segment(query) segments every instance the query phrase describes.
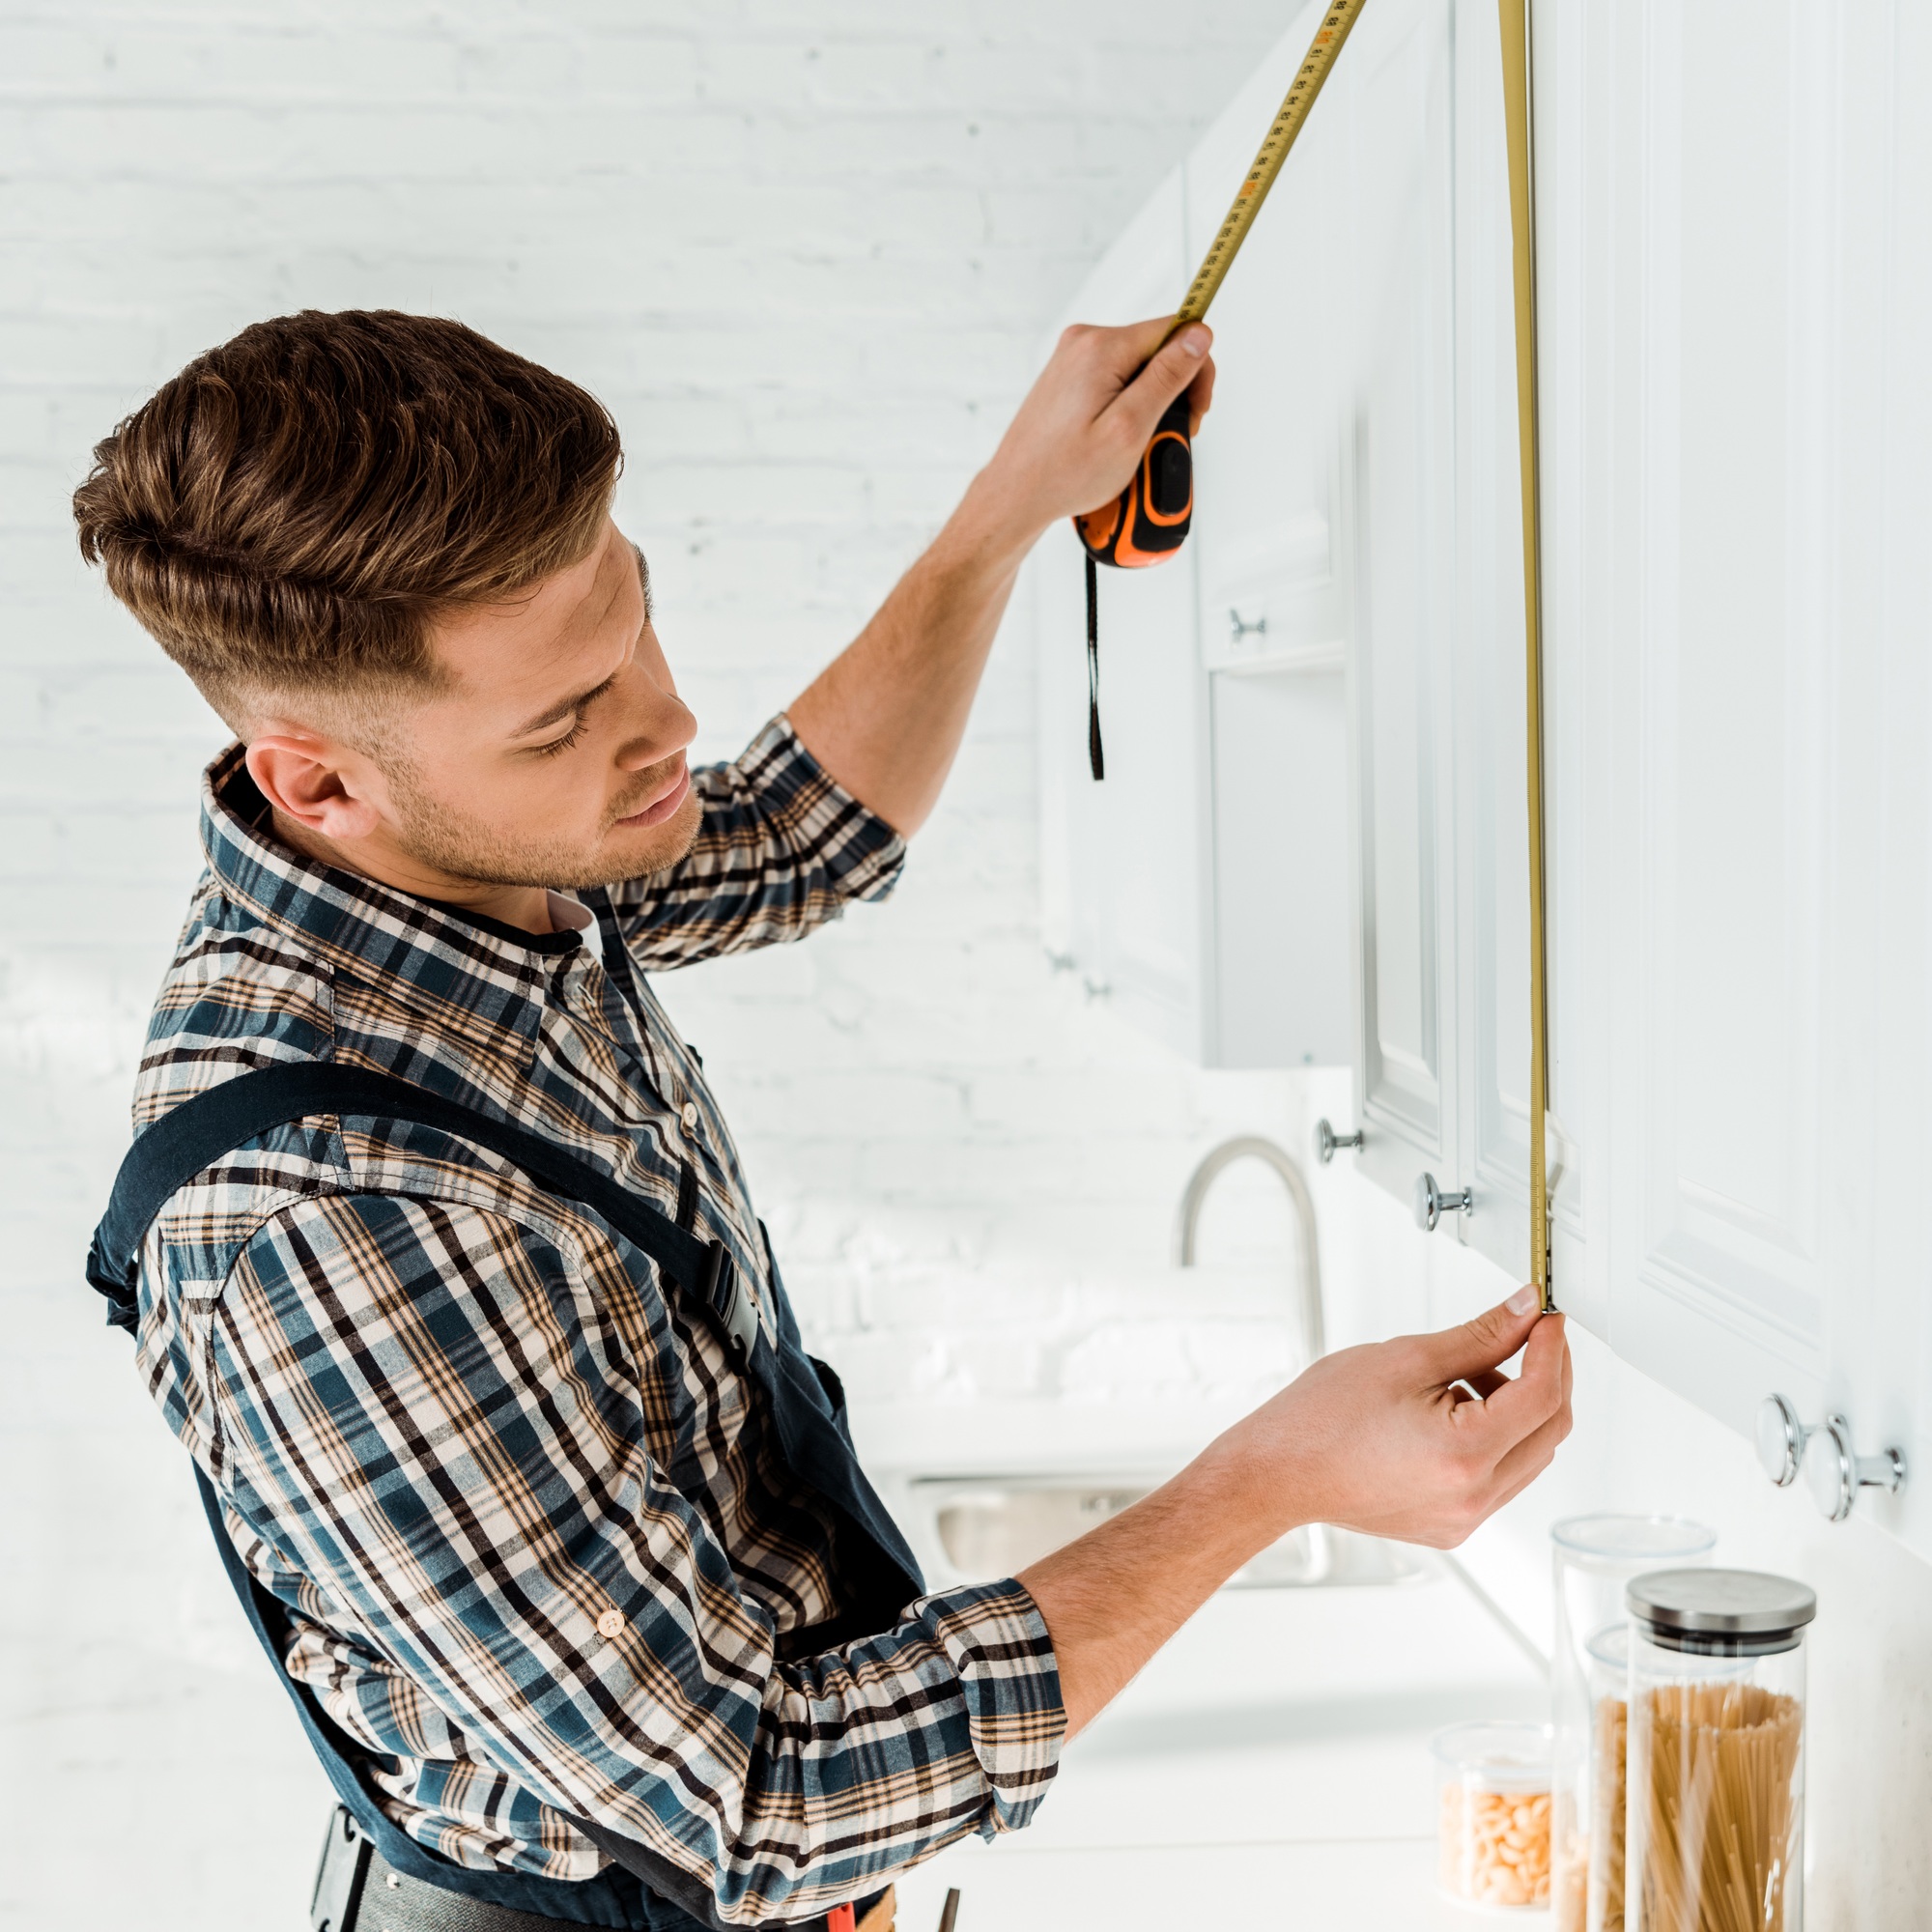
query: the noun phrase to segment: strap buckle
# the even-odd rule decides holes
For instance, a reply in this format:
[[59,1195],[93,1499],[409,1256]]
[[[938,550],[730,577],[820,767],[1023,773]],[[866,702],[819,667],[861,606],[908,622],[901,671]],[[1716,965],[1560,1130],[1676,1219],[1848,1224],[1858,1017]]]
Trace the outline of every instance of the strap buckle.
[[723,1324],[728,1342],[741,1363],[749,1362],[759,1333],[757,1317],[750,1295],[746,1293],[733,1261],[721,1240],[714,1239],[708,1246],[701,1291],[708,1305]]

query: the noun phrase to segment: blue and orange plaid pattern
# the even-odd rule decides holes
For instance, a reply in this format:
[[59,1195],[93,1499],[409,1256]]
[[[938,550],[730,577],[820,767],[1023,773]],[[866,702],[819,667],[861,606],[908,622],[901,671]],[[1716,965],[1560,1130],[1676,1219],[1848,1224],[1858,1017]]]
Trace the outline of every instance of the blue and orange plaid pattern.
[[[787,1639],[838,1613],[836,1526],[789,1476],[740,1377],[710,1331],[660,1290],[653,1264],[583,1208],[544,1195],[489,1152],[415,1125],[351,1131],[331,1116],[274,1130],[198,1176],[157,1216],[141,1253],[138,1358],[152,1397],[217,1490],[237,1549],[293,1613],[287,1666],[374,1757],[383,1806],[403,1829],[456,1861],[581,1879],[604,1860],[558,1813],[574,1812],[645,1844],[711,1885],[724,1918],[748,1924],[824,1912],[964,1834],[1024,1826],[1053,1776],[1065,1723],[1053,1653],[1037,1606],[1016,1581],[953,1590],[909,1604],[894,1629],[811,1656]],[[236,749],[210,767],[202,806],[207,867],[155,1010],[134,1106],[137,1128],[216,1082],[284,1060],[329,1059],[396,1074],[541,1131],[675,1215],[686,1166],[696,1173],[696,1232],[727,1244],[769,1337],[788,1314],[732,1143],[693,1054],[651,993],[642,972],[796,938],[896,882],[903,844],[818,766],[781,717],[735,762],[693,774],[704,808],[698,842],[680,866],[610,894],[636,973],[606,971],[596,927],[534,935],[426,902],[302,858],[276,840]],[[584,918],[572,900],[553,900],[563,925]]]

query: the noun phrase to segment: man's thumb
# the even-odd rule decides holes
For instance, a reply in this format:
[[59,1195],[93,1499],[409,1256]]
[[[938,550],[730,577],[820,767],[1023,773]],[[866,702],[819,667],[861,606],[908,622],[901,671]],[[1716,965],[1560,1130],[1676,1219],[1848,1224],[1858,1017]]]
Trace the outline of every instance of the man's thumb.
[[1539,1315],[1539,1297],[1533,1285],[1520,1289],[1505,1301],[1467,1321],[1433,1336],[1440,1380],[1446,1382],[1494,1368],[1517,1352],[1524,1344]]
[[1116,407],[1129,408],[1136,421],[1144,418],[1143,436],[1151,438],[1162,412],[1184,390],[1200,371],[1212,341],[1211,332],[1205,324],[1190,324],[1160,349],[1122,395]]

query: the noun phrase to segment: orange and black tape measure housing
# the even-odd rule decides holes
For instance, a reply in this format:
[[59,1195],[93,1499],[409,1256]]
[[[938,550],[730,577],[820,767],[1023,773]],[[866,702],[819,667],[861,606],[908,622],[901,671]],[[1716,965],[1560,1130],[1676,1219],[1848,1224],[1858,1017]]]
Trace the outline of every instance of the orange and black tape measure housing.
[[1097,562],[1122,568],[1149,567],[1165,561],[1180,548],[1190,528],[1193,500],[1193,480],[1187,397],[1183,394],[1164,412],[1130,482],[1117,499],[1074,520],[1084,549]]

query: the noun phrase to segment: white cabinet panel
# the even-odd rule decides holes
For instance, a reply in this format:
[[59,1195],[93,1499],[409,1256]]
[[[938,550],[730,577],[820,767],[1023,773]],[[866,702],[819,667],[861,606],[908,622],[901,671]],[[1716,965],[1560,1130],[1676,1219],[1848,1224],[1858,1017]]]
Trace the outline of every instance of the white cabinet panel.
[[1649,753],[1636,852],[1646,941],[1639,990],[1646,1095],[1641,1149],[1642,1279],[1807,1364],[1823,1340],[1824,1266],[1818,1194],[1825,1101],[1820,1068],[1827,815],[1824,788],[1836,656],[1820,598],[1833,537],[1812,497],[1826,471],[1818,384],[1829,380],[1819,342],[1804,343],[1808,289],[1830,278],[1794,175],[1803,158],[1789,84],[1791,9],[1750,0],[1692,9],[1654,48],[1646,91],[1654,105],[1645,196],[1648,372],[1642,404],[1644,538],[1650,591],[1640,667],[1640,732]]
[[[1344,1064],[1352,1056],[1348,778],[1343,677],[1352,612],[1347,536],[1348,308],[1324,297],[1347,282],[1349,117],[1332,81],[1212,312],[1221,378],[1216,408],[1196,445],[1196,557],[1202,660],[1208,673],[1214,779],[1213,974],[1208,1060],[1216,1065]],[[1187,159],[1185,182],[1190,254],[1215,231],[1305,50],[1321,9],[1311,6],[1289,29]]]
[[[1592,1010],[1609,1065],[1607,1331],[1618,1351],[1740,1429],[1768,1390],[1785,1388],[1811,1417],[1841,1405],[1863,1443],[1913,1442],[1925,1366],[1928,1268],[1917,1202],[1926,1152],[1926,797],[1925,365],[1928,152],[1901,104],[1932,75],[1909,10],[1796,0],[1711,0],[1692,10],[1597,4],[1567,15],[1548,94],[1557,128],[1539,234],[1556,238],[1542,282],[1558,313],[1550,524],[1576,589],[1550,632],[1558,676],[1594,693],[1579,756],[1605,901],[1595,928],[1608,964]],[[1873,1513],[1932,1549],[1932,1513],[1910,1493]]]
[[1830,373],[1810,294],[1832,281],[1828,222],[1804,177],[1833,110],[1825,93],[1793,94],[1794,9],[1758,0],[1710,0],[1631,48],[1611,112],[1634,166],[1621,170],[1638,218],[1606,267],[1617,288],[1630,288],[1639,359],[1622,415],[1639,597],[1622,656],[1634,731],[1614,778],[1629,810],[1622,853],[1627,977],[1612,1023],[1619,1037],[1617,1237],[1623,1275],[1611,1333],[1644,1366],[1700,1391],[1738,1424],[1779,1375],[1822,1373],[1830,1276],[1857,1257],[1834,1253],[1820,1215],[1826,1147],[1844,1105],[1842,1063],[1828,1083],[1822,1060],[1832,919],[1826,873],[1832,723],[1842,654],[1821,593],[1833,568],[1833,533],[1826,500]]
[[[1609,1134],[1610,1009],[1618,989],[1620,925],[1608,885],[1622,809],[1615,793],[1618,581],[1602,569],[1609,525],[1601,453],[1613,445],[1614,391],[1601,357],[1609,339],[1598,291],[1580,272],[1589,239],[1580,209],[1604,196],[1614,163],[1587,101],[1603,55],[1593,17],[1579,8],[1541,8],[1536,16],[1534,70],[1540,395],[1544,719],[1552,1277],[1560,1306],[1602,1337],[1610,1334]],[[1481,281],[1496,291],[1488,323],[1470,323],[1483,365],[1496,371],[1497,402],[1481,415],[1499,424],[1509,506],[1498,511],[1498,541],[1508,545],[1515,582],[1504,586],[1498,628],[1512,661],[1521,652],[1520,527],[1515,453],[1514,348],[1502,263]],[[1497,982],[1513,989],[1498,1001],[1498,1095],[1521,1093],[1527,1077],[1527,947],[1522,885],[1496,894]],[[1489,28],[1467,68],[1464,122],[1499,178],[1502,112],[1493,10],[1477,7],[1475,23]],[[1521,1279],[1528,1269],[1526,1114],[1506,1099],[1510,1208],[1520,1246],[1505,1263]],[[1512,796],[1523,800],[1523,696],[1520,668],[1514,665],[1494,727]],[[1526,828],[1520,815],[1497,845],[1496,866],[1517,881],[1526,878]],[[1510,242],[1501,180],[1482,190],[1497,255]]]
[[1104,989],[1125,1014],[1183,1053],[1198,1055],[1203,1020],[1202,955],[1207,906],[1203,815],[1193,808],[1194,793],[1205,783],[1205,735],[1198,715],[1192,573],[1186,555],[1156,570],[1100,574],[1101,713],[1108,777],[1095,784],[1087,768],[1087,696],[1080,548],[1069,529],[1056,532],[1041,560],[1060,582],[1045,656],[1061,700],[1055,705],[1067,809],[1082,867],[1066,948],[1094,990]]
[[1349,902],[1348,771],[1344,679],[1339,667],[1329,670],[1218,671],[1210,676],[1215,817],[1214,946],[1217,1025],[1255,1063],[1273,1065],[1345,1065],[1350,1057],[1350,946],[1343,910]]
[[[1222,396],[1197,446],[1195,550],[1201,588],[1203,656],[1214,668],[1313,657],[1339,666],[1350,624],[1341,463],[1350,405],[1350,140],[1345,61],[1323,95],[1212,309]],[[1291,27],[1190,156],[1185,170],[1188,233],[1197,247],[1214,234],[1304,51],[1320,9],[1311,7]]]
[[1350,341],[1349,535],[1355,610],[1351,686],[1355,764],[1359,1036],[1365,1171],[1405,1197],[1424,1165],[1449,1185],[1460,1184],[1454,1074],[1457,1046],[1454,940],[1453,659],[1456,542],[1450,13],[1446,5],[1417,4],[1367,14],[1349,49],[1349,337]]
[[1498,36],[1493,6],[1459,8],[1455,73],[1455,359],[1457,544],[1454,753],[1456,780],[1459,983],[1463,987],[1458,1053],[1461,1181],[1473,1188],[1477,1206],[1462,1233],[1520,1281],[1530,1274],[1528,1225],[1529,1009],[1524,633],[1511,255]]
[[[1528,1151],[1530,1039],[1525,639],[1510,225],[1497,10],[1477,0],[1457,10],[1455,84],[1455,331],[1457,549],[1455,735],[1459,978],[1463,988],[1457,1070],[1463,1179],[1478,1203],[1463,1236],[1520,1281],[1530,1278]],[[1574,313],[1545,289],[1540,319],[1543,380],[1546,886],[1551,1046],[1549,1163],[1555,1288],[1560,1304],[1602,1329],[1606,1261],[1601,1156],[1605,1143],[1596,852],[1586,753],[1587,695],[1577,651],[1575,490],[1558,489],[1572,419],[1553,404],[1575,360]],[[1538,29],[1539,101],[1548,103],[1563,61],[1573,59],[1574,16],[1544,10]],[[1561,116],[1547,110],[1538,119],[1537,179],[1547,185],[1574,161]]]
[[[1146,571],[1099,573],[1099,657],[1106,781],[1087,776],[1081,558],[1071,533],[1052,532],[1030,567],[1039,641],[1044,906],[1047,943],[1127,1018],[1209,1066],[1262,1066],[1346,1062],[1351,1041],[1346,731],[1342,683],[1352,588],[1344,545],[1345,382],[1331,364],[1347,317],[1307,297],[1298,199],[1285,198],[1244,255],[1214,316],[1222,382],[1196,449],[1195,532],[1176,562]],[[1116,323],[1170,310],[1193,268],[1192,239],[1212,232],[1299,59],[1321,10],[1310,7],[1192,156],[1116,243],[1066,317]],[[1347,122],[1338,122],[1293,162],[1338,168],[1348,156]],[[1304,203],[1343,228],[1319,194]]]
[[[1037,638],[1043,841],[1043,923],[1046,944],[1131,1019],[1183,1053],[1199,1058],[1208,1016],[1204,968],[1208,912],[1208,725],[1200,694],[1192,547],[1167,564],[1136,572],[1102,570],[1099,583],[1100,701],[1108,778],[1094,784],[1089,773],[1083,570],[1079,545],[1069,526],[1049,533],[1031,563]],[[1105,325],[1139,320],[1169,308],[1187,276],[1181,176],[1177,169],[1110,249],[1067,317]]]
[[[1557,1297],[1630,1360],[1740,1430],[1771,1389],[1849,1415],[1861,1448],[1900,1444],[1920,1471],[1904,1495],[1861,1508],[1932,1556],[1932,1254],[1920,1203],[1932,1155],[1932,14],[1893,0],[1584,0],[1536,10],[1536,153],[1554,1218]],[[1520,535],[1498,52],[1491,0],[1385,0],[1368,10],[1217,308],[1222,395],[1198,450],[1198,527],[1181,569],[1102,587],[1109,756],[1135,784],[1086,786],[1077,557],[1054,561],[1041,701],[1071,799],[1060,813],[1060,929],[1092,969],[1211,1064],[1324,1058],[1349,930],[1365,1172],[1406,1200],[1422,1167],[1478,1199],[1452,1230],[1520,1278],[1527,1272],[1527,904]],[[1196,235],[1215,221],[1309,30],[1305,15],[1173,182],[1099,294],[1165,250],[1120,314],[1164,307]],[[1191,808],[1166,819],[1136,791],[1165,756],[1184,772]]]

